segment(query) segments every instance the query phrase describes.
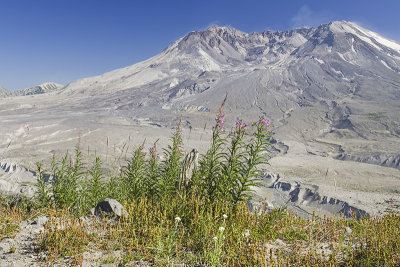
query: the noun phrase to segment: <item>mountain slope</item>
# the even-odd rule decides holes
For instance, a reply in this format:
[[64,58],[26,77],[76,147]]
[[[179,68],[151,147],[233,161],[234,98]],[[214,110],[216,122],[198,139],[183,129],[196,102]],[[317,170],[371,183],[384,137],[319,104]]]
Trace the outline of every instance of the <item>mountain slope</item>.
[[[228,92],[227,109],[236,117],[250,119],[261,113],[275,121],[276,132],[284,139],[294,138],[303,140],[313,152],[332,155],[338,158],[352,158],[368,161],[372,150],[380,155],[387,150],[389,155],[383,157],[382,161],[394,155],[394,160],[389,160],[388,166],[399,166],[397,153],[381,139],[393,138],[398,143],[400,120],[400,44],[361,27],[353,22],[337,21],[314,28],[303,28],[285,31],[268,31],[250,34],[231,28],[213,26],[204,31],[194,31],[179,39],[158,55],[143,62],[94,77],[77,80],[67,85],[59,94],[82,97],[84,104],[99,108],[110,108],[123,117],[147,117],[162,125],[168,125],[174,112],[187,112],[189,125],[199,127],[212,118],[207,111],[216,109],[224,95]],[[367,140],[365,147],[354,145],[356,140]],[[322,153],[316,147],[324,146]]]
[[[63,93],[68,95],[89,93],[95,95],[103,93],[111,93],[128,89],[132,92],[139,89],[160,104],[174,104],[181,108],[190,98],[183,101],[179,98],[191,96],[195,103],[199,93],[222,86],[226,91],[224,80],[243,79],[263,79],[260,85],[266,91],[282,89],[288,101],[294,101],[298,104],[302,101],[339,98],[350,93],[371,99],[377,96],[375,90],[369,90],[376,85],[395,97],[390,99],[396,101],[399,97],[398,85],[400,68],[400,44],[383,38],[351,22],[333,22],[314,29],[299,29],[282,32],[269,31],[249,34],[231,28],[214,26],[204,31],[190,33],[177,41],[160,54],[146,61],[98,76],[75,81],[67,85]],[[245,88],[246,93],[252,94],[255,88]],[[365,83],[369,84],[360,91],[360,86]],[[235,91],[234,87],[228,91]]]

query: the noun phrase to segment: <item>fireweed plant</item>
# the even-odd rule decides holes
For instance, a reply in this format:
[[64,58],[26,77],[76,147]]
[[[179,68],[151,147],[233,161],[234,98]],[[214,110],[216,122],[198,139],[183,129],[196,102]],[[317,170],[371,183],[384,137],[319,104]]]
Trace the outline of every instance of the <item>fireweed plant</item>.
[[156,143],[150,149],[148,154],[145,150],[145,142],[132,152],[132,156],[121,169],[120,173],[106,181],[101,165],[101,158],[96,158],[95,162],[90,166],[83,161],[82,154],[78,144],[75,150],[75,155],[66,154],[59,164],[53,156],[49,183],[44,183],[42,166],[38,164],[38,175],[36,200],[39,206],[50,206],[60,209],[66,209],[77,214],[84,214],[94,206],[97,202],[106,197],[112,197],[123,203],[129,203],[145,197],[154,201],[165,201],[177,195],[181,198],[197,197],[206,203],[222,202],[230,204],[233,209],[239,202],[247,200],[251,187],[258,185],[258,178],[260,174],[259,165],[267,163],[269,142],[267,141],[270,136],[268,129],[269,121],[262,117],[248,126],[243,120],[236,121],[236,126],[227,131],[224,124],[225,118],[224,112],[225,98],[215,119],[216,123],[213,129],[211,145],[205,154],[200,157],[199,167],[194,170],[186,188],[181,188],[182,167],[181,163],[183,158],[182,125],[180,121],[171,139],[171,144],[164,151],[164,159],[160,163]]
[[268,149],[270,144],[267,140],[270,136],[268,129],[269,121],[260,116],[258,121],[251,124],[253,131],[248,128],[246,122],[238,120],[235,127],[227,134],[225,134],[224,125],[224,101],[215,119],[216,124],[213,128],[213,132],[211,146],[200,162],[200,168],[197,178],[199,181],[201,193],[206,199],[212,202],[216,199],[231,203],[234,208],[238,202],[247,200],[250,191],[252,186],[257,186],[260,173],[259,165],[267,163]]
[[[245,204],[253,187],[258,187],[261,165],[268,163],[269,120],[263,117],[252,123],[239,120],[232,126],[226,126],[224,112],[225,98],[216,116],[209,148],[198,160],[198,164],[184,184],[181,180],[184,171],[182,127],[180,122],[171,138],[171,145],[163,150],[164,158],[160,159],[156,141],[149,150],[145,149],[145,142],[134,150],[129,160],[117,171],[112,174],[106,171],[98,157],[92,164],[84,161],[78,144],[73,155],[67,154],[58,162],[54,156],[49,172],[45,171],[41,164],[37,165],[37,188],[32,211],[37,214],[46,214],[50,218],[44,230],[37,238],[37,252],[47,254],[47,264],[54,265],[61,258],[75,259],[70,264],[82,265],[84,251],[101,251],[108,258],[100,259],[101,263],[121,266],[142,261],[157,266],[170,266],[181,264],[192,266],[400,266],[400,215],[392,214],[377,218],[348,219],[344,218],[320,218],[304,219],[279,207],[267,213],[253,214]],[[115,199],[122,203],[129,215],[115,220],[104,219],[90,224],[79,216],[87,214],[97,203],[107,197]],[[0,205],[0,215],[6,219],[0,221],[0,237],[14,235],[18,229],[10,228],[22,219],[26,209],[9,210]],[[122,256],[114,257],[114,250],[120,251]]]

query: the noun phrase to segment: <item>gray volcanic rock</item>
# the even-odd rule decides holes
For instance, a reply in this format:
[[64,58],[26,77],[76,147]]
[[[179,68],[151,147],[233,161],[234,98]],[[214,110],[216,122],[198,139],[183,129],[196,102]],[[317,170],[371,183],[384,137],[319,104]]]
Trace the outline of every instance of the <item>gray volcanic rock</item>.
[[400,154],[378,154],[359,156],[355,156],[343,154],[339,154],[336,158],[342,160],[351,160],[361,162],[389,167],[400,169]]
[[98,216],[102,216],[104,214],[109,214],[109,215],[121,217],[122,216],[128,216],[128,214],[121,203],[114,199],[107,198],[102,201],[100,201],[94,209],[94,215]]

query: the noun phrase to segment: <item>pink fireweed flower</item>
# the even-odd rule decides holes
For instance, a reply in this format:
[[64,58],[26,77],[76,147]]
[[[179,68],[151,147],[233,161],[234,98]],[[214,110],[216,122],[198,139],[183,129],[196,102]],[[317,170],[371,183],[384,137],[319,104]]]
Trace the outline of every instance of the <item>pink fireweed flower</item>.
[[350,207],[349,210],[348,209],[347,214],[348,216],[352,216],[353,212],[353,211]]
[[270,121],[268,119],[264,119],[264,117],[260,116],[259,118],[259,122],[265,124],[263,125],[269,126],[270,125]]
[[[224,127],[224,119],[225,117],[221,110],[221,112],[216,116],[215,120],[216,122],[216,126],[214,127],[218,127],[220,131],[223,131]],[[215,129],[213,126],[213,130]]]
[[154,146],[149,148],[149,152],[151,156],[151,157],[155,158],[157,157],[157,153],[156,144],[154,144]]
[[241,129],[242,130],[246,129],[247,125],[246,123],[241,121],[242,120],[238,120],[236,123],[236,128],[237,130]]

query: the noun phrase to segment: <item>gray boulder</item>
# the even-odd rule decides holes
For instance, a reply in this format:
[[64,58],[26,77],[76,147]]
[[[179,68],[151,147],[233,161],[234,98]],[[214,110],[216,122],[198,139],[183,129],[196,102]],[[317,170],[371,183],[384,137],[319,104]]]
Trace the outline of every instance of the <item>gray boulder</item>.
[[31,223],[29,224],[33,225],[46,226],[44,225],[48,222],[49,218],[48,216],[42,215],[44,216],[40,216],[31,221]]
[[107,198],[102,201],[100,201],[94,209],[94,215],[98,216],[102,216],[103,214],[107,214],[113,216],[122,217],[122,216],[126,217],[128,216],[128,212],[124,209],[123,205],[116,200],[114,199]]

